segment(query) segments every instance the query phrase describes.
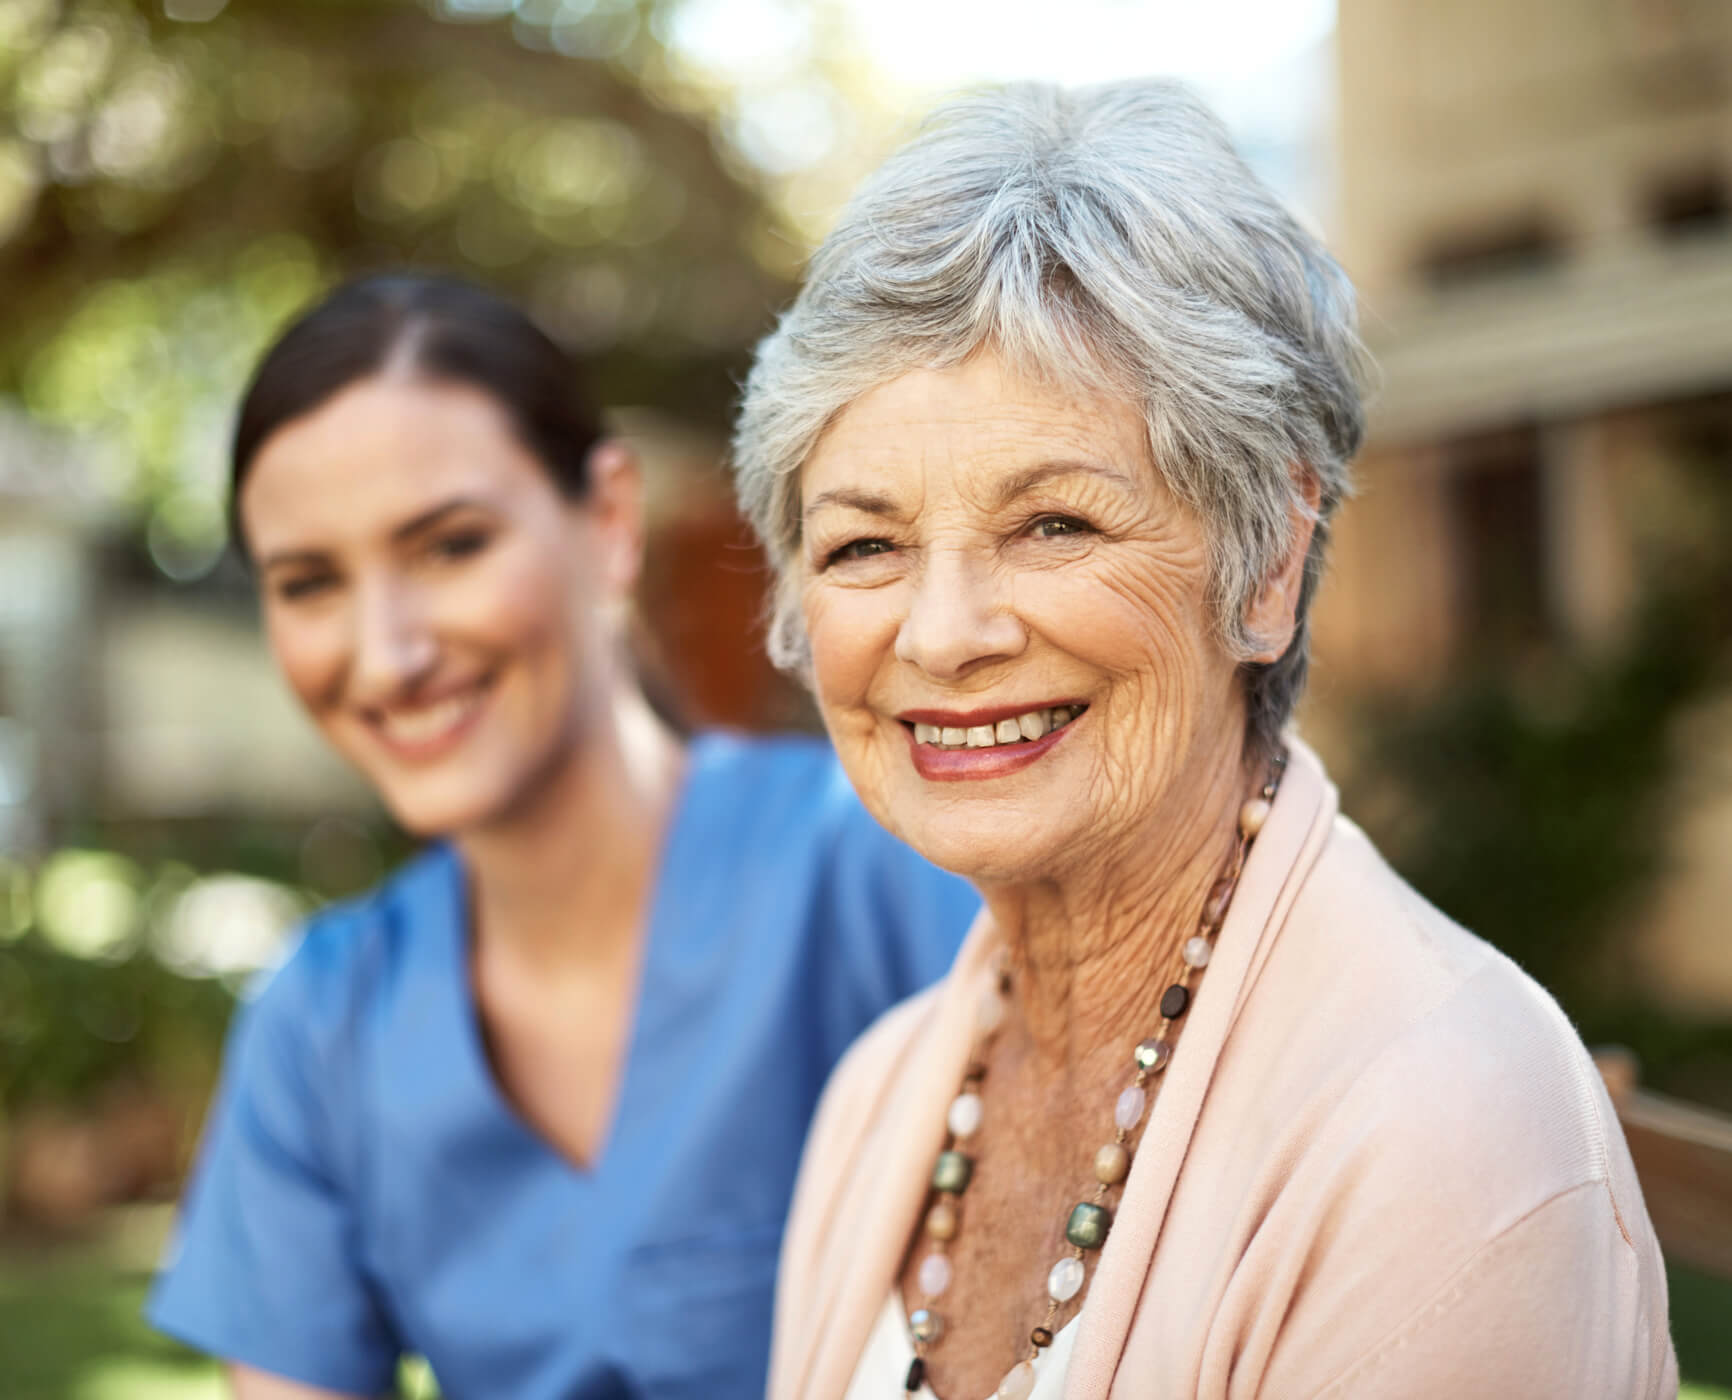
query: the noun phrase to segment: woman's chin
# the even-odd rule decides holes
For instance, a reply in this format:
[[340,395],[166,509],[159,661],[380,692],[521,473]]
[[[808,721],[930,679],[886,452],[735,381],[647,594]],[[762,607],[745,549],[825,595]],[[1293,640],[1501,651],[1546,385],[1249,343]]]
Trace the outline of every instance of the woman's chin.
[[1015,884],[1043,878],[1053,866],[1058,853],[1051,835],[1012,832],[1000,827],[990,830],[972,830],[967,823],[943,818],[909,832],[903,839],[933,864],[980,886]]
[[450,837],[485,826],[498,816],[505,804],[499,794],[458,774],[442,775],[426,774],[416,779],[378,784],[379,791],[393,819],[407,834],[420,839]]

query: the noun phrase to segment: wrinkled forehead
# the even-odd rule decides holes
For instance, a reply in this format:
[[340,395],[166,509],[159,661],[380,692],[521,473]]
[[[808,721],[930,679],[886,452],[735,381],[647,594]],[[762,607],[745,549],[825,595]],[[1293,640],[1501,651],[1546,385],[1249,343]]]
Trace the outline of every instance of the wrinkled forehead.
[[1114,469],[1138,481],[1154,479],[1145,421],[1137,405],[1103,390],[1020,371],[995,354],[983,353],[948,368],[911,370],[862,394],[837,415],[820,438],[799,475],[800,515],[836,492],[907,489],[913,487],[994,499],[1006,482],[1047,464],[1069,462]]

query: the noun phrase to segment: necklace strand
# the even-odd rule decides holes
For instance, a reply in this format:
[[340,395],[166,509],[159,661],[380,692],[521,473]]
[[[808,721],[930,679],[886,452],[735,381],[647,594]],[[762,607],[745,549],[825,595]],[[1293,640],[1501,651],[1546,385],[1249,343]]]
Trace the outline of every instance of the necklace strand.
[[[1182,947],[1175,978],[1162,995],[1156,1033],[1138,1042],[1132,1053],[1134,1073],[1114,1105],[1114,1137],[1095,1152],[1091,1197],[1072,1206],[1064,1231],[1069,1250],[1052,1267],[1047,1278],[1047,1303],[1041,1323],[1027,1335],[1027,1354],[1008,1371],[995,1392],[996,1400],[1029,1400],[1037,1380],[1035,1361],[1053,1343],[1059,1310],[1084,1289],[1087,1255],[1104,1247],[1113,1220],[1109,1199],[1130,1174],[1134,1136],[1145,1121],[1151,1082],[1172,1059],[1175,1026],[1191,1005],[1193,982],[1211,960],[1215,937],[1231,904],[1250,848],[1266,821],[1285,769],[1286,754],[1278,751],[1259,795],[1242,804],[1238,820],[1238,839],[1226,872],[1211,886],[1194,933]],[[903,1388],[905,1394],[917,1394],[926,1383],[928,1355],[948,1329],[937,1305],[954,1277],[950,1248],[961,1227],[963,1197],[973,1176],[976,1158],[967,1149],[982,1120],[986,1053],[1004,1018],[1011,979],[1001,967],[983,991],[977,1013],[976,1043],[959,1092],[947,1111],[947,1144],[935,1163],[923,1229],[928,1247],[916,1274],[922,1304],[910,1313],[908,1323],[915,1351]]]

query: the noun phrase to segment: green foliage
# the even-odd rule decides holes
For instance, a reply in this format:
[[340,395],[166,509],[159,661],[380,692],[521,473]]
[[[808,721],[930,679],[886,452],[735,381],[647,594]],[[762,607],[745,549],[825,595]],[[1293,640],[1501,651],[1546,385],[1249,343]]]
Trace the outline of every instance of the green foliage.
[[[1692,756],[1678,741],[1679,722],[1698,703],[1732,684],[1732,516],[1732,484],[1722,442],[1712,452],[1681,465],[1691,480],[1695,535],[1707,544],[1649,564],[1652,596],[1619,653],[1587,662],[1549,651],[1514,665],[1483,659],[1444,693],[1418,705],[1370,707],[1362,716],[1364,747],[1347,803],[1406,877],[1443,910],[1511,955],[1557,996],[1589,1041],[1618,1040],[1637,1049],[1653,1082],[1664,1081],[1664,1067],[1708,1056],[1732,1062],[1732,1027],[1690,1026],[1644,1009],[1626,980],[1625,938],[1665,874],[1673,805]],[[1730,1076],[1709,1098],[1732,1094]]]
[[0,1271],[0,1374],[6,1375],[5,1393],[13,1400],[207,1400],[219,1400],[227,1391],[215,1364],[150,1329],[141,1316],[149,1278],[142,1271],[116,1270],[101,1257],[67,1256],[6,1260]]
[[152,557],[192,574],[221,541],[222,436],[248,366],[284,318],[335,277],[383,265],[431,265],[477,276],[526,301],[553,333],[597,355],[601,396],[720,422],[745,349],[787,293],[786,276],[752,254],[777,242],[767,196],[722,151],[660,42],[652,0],[594,0],[590,4],[448,0],[434,13],[408,0],[166,0],[0,0],[0,279],[9,312],[0,328],[0,396],[19,397],[32,417],[109,443],[113,493],[154,524]]
[[209,1084],[234,995],[221,980],[188,978],[171,971],[142,949],[118,963],[90,960],[56,949],[40,936],[30,935],[0,946],[0,1120],[33,1103],[83,1104],[115,1081],[132,1078],[197,1090]]
[[1508,952],[1580,1015],[1598,1010],[1617,991],[1603,986],[1607,967],[1600,950],[1626,922],[1663,868],[1664,805],[1672,779],[1669,721],[1709,683],[1714,655],[1702,645],[1702,635],[1676,607],[1663,610],[1629,655],[1603,667],[1555,676],[1537,698],[1509,677],[1479,674],[1429,706],[1374,714],[1366,723],[1375,736],[1364,769],[1403,791],[1402,816],[1376,833],[1407,878],[1446,912]]

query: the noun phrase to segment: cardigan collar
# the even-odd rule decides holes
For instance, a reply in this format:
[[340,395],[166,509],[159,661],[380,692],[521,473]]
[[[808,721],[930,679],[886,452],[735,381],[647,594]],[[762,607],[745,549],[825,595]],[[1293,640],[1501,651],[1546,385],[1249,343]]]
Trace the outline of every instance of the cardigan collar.
[[[1181,1046],[1162,1075],[1149,1120],[1088,1293],[1066,1382],[1065,1400],[1106,1400],[1176,1182],[1225,1041],[1337,814],[1337,794],[1312,750],[1289,735],[1289,761],[1269,818],[1252,847],[1186,1024]],[[879,1126],[869,1147],[876,1186],[858,1217],[842,1226],[864,1244],[848,1277],[828,1279],[825,1335],[811,1339],[804,1396],[842,1396],[905,1254],[910,1226],[922,1207],[934,1158],[944,1144],[946,1112],[972,1051],[979,998],[990,978],[999,935],[984,911],[975,921],[923,1022],[899,1057],[873,1116]]]

